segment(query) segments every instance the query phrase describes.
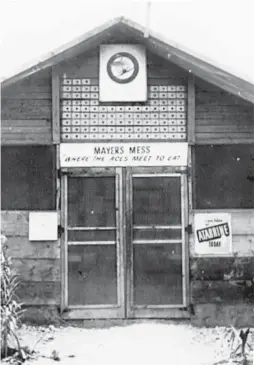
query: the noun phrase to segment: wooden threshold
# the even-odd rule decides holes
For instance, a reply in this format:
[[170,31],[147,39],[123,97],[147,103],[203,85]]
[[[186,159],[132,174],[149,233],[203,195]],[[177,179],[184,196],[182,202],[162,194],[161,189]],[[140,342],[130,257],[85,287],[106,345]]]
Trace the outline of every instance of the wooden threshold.
[[176,319],[190,319],[190,315],[189,311],[185,308],[175,308],[169,309],[170,308],[161,309],[139,309],[138,313],[134,312],[129,314],[128,318],[125,318],[122,308],[113,309],[113,308],[97,309],[93,311],[91,309],[81,308],[76,308],[70,309],[62,314],[62,318],[68,320],[81,320],[102,319],[106,320],[115,319],[123,320],[142,319],[161,319],[165,320]]
[[74,308],[72,309],[68,308],[68,310],[62,314],[62,318],[65,319],[83,319],[81,320],[90,319],[111,319],[109,318],[118,319],[123,319],[124,317],[124,312],[123,308],[119,307],[120,308],[108,308],[107,310],[106,306],[103,310],[103,308],[95,308],[94,310],[90,308]]
[[136,312],[134,311],[133,313],[129,314],[129,318],[140,319],[145,319],[143,318],[150,319],[188,319],[190,318],[190,314],[188,310],[184,308],[180,309],[180,308],[165,309],[159,308],[154,310],[150,309],[140,309]]

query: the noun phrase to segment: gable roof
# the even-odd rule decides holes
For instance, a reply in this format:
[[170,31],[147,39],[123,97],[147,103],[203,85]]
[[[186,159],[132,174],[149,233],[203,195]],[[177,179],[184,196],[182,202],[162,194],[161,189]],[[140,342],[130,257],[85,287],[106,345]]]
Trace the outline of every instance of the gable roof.
[[60,62],[96,47],[105,42],[110,41],[115,34],[120,35],[131,36],[138,43],[144,44],[148,50],[158,55],[163,58],[172,62],[198,77],[248,101],[254,103],[254,84],[247,81],[214,65],[203,60],[196,56],[190,51],[185,49],[181,46],[169,41],[162,36],[142,26],[137,23],[123,17],[118,17],[90,31],[70,42],[40,58],[37,63],[30,67],[25,69],[13,76],[2,81],[2,87],[8,86],[18,81],[39,71],[52,66]]

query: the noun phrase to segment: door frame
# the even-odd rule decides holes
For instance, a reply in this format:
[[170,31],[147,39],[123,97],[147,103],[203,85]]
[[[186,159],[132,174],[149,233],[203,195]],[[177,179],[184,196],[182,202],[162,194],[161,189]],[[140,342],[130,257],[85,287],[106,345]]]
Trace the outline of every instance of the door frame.
[[[187,169],[183,168],[169,167],[144,167],[94,168],[67,168],[61,169],[61,195],[60,226],[62,230],[60,241],[60,259],[61,263],[60,267],[61,279],[61,300],[60,307],[63,318],[70,319],[101,319],[162,318],[190,318],[190,314],[188,310],[189,304],[189,276],[188,267],[189,263],[188,236],[186,229],[188,222],[188,200]],[[184,304],[181,306],[147,306],[144,308],[133,309],[131,297],[132,286],[133,262],[130,260],[132,252],[132,221],[130,220],[132,208],[130,204],[132,174],[144,174],[172,176],[181,176],[181,203],[183,207],[181,211],[182,217],[182,233],[183,241],[182,245],[183,281],[183,286]],[[112,305],[86,306],[68,306],[68,254],[67,231],[67,218],[68,176],[79,177],[87,177],[91,176],[95,177],[112,176],[116,176],[116,222],[117,268],[118,303],[116,306]]]
[[[189,258],[188,253],[186,228],[188,223],[188,202],[187,179],[187,172],[170,167],[166,168],[150,168],[130,167],[127,168],[126,181],[126,222],[127,226],[126,233],[126,241],[130,243],[126,245],[126,270],[127,294],[126,298],[127,314],[127,318],[189,318],[189,313],[187,309],[189,304],[189,286],[188,263]],[[132,236],[133,232],[132,221],[132,215],[133,211],[132,206],[132,180],[135,175],[140,177],[144,176],[165,176],[180,177],[181,185],[181,196],[182,244],[182,276],[183,298],[183,304],[173,305],[140,305],[134,306],[133,301],[133,270],[134,266],[133,259],[133,240]]]
[[[124,252],[124,230],[122,227],[124,226],[123,209],[123,187],[122,168],[88,168],[84,169],[70,168],[68,169],[63,169],[61,177],[61,213],[60,220],[62,229],[61,242],[61,311],[64,318],[69,319],[97,319],[120,318],[125,318],[125,293]],[[110,176],[115,176],[115,198],[116,226],[116,246],[117,290],[117,305],[111,305],[68,305],[68,241],[67,237],[68,229],[68,177],[78,177],[82,178],[91,177],[107,177]]]

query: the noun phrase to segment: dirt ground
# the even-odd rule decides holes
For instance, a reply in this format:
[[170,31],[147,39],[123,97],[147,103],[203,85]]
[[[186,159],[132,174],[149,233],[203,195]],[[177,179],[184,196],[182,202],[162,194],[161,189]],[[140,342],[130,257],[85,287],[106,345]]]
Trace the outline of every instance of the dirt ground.
[[[25,365],[44,365],[60,363],[62,365],[95,365],[108,364],[113,365],[118,364],[125,365],[136,364],[145,365],[164,364],[213,365],[219,362],[230,358],[231,346],[235,349],[241,342],[237,339],[232,343],[232,331],[223,327],[209,328],[197,328],[184,324],[143,323],[120,327],[114,327],[103,329],[89,329],[74,327],[61,327],[57,328],[53,326],[43,327],[36,327],[23,325],[19,332],[22,344],[27,346],[31,349],[35,348],[36,352],[33,359],[26,361]],[[253,356],[254,328],[252,330],[247,343],[252,347],[247,346],[246,351],[250,360]],[[222,361],[221,363],[228,364],[232,363]]]

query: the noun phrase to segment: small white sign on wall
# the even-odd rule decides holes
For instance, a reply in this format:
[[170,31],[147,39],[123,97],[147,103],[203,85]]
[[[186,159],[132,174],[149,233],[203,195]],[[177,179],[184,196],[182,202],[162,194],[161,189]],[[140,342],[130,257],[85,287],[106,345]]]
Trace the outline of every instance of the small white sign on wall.
[[57,212],[30,212],[29,215],[29,240],[32,241],[53,241],[58,239],[58,221]]
[[232,237],[231,218],[231,214],[227,213],[196,213],[194,217],[194,234],[195,252],[196,254],[213,256],[226,255],[232,253]]

